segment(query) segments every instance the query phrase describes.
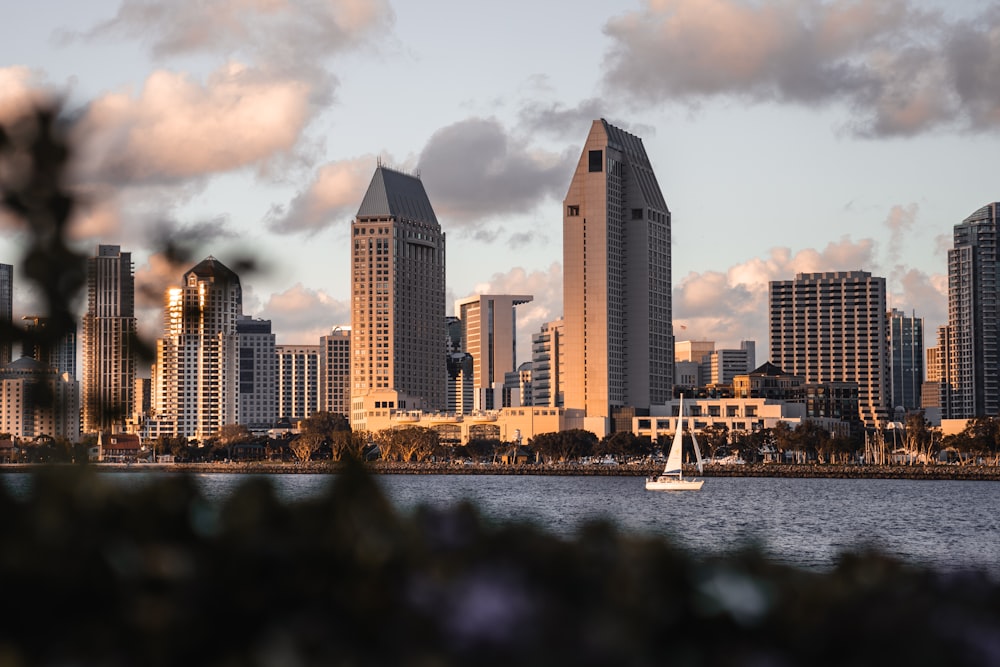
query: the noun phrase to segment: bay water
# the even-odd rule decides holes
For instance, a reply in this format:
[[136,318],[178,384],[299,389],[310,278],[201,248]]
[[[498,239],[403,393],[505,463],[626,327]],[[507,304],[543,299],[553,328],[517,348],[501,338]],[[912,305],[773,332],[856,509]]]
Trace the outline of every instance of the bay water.
[[[501,475],[379,475],[376,482],[400,511],[410,512],[422,505],[445,508],[464,500],[471,501],[490,522],[530,522],[556,535],[571,536],[589,521],[608,521],[622,531],[640,535],[662,536],[695,553],[721,555],[753,543],[775,561],[818,572],[833,566],[841,554],[870,547],[905,561],[943,571],[983,570],[1000,580],[1000,482],[978,481],[851,479],[708,478],[701,492],[648,492],[641,477]],[[336,475],[314,474],[263,474],[283,499],[294,500],[315,496],[336,481]],[[192,475],[208,499],[222,501],[251,474],[211,473]],[[168,473],[151,472],[101,473],[110,483],[121,486],[140,485]],[[29,473],[0,474],[0,482],[16,494],[26,492],[31,483]]]

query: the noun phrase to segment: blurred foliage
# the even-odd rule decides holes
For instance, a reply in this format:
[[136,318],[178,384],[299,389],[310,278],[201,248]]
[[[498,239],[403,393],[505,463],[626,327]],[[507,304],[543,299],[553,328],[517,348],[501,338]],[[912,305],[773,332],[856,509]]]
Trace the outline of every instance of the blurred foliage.
[[281,501],[266,478],[250,478],[225,500],[209,501],[192,478],[177,474],[126,484],[100,477],[89,467],[64,467],[37,472],[30,492],[13,495],[0,484],[0,548],[7,612],[0,628],[0,664],[7,665],[604,665],[996,665],[1000,632],[1000,597],[996,581],[975,574],[945,575],[905,566],[876,552],[846,556],[828,573],[809,573],[769,562],[752,548],[708,559],[684,552],[667,541],[623,533],[606,523],[586,524],[571,538],[558,537],[528,524],[489,524],[468,504],[399,514],[360,465],[349,464],[322,495],[295,502]]

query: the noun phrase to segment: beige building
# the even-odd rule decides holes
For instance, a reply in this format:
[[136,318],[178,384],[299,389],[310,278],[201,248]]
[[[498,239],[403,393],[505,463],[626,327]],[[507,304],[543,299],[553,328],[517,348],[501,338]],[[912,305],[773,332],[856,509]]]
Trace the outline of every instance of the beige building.
[[532,336],[532,365],[531,372],[532,394],[532,404],[537,406],[564,407],[564,374],[565,364],[564,319],[543,323],[540,331]]
[[154,437],[165,435],[205,439],[226,425],[237,423],[239,378],[237,321],[242,315],[242,289],[238,275],[214,257],[210,256],[184,274],[182,286],[167,289],[164,313],[164,336],[157,341],[157,355],[153,373],[153,417],[143,425],[144,432]]
[[67,373],[59,374],[51,367],[29,357],[23,357],[0,368],[0,431],[21,439],[32,439],[42,435],[57,438],[63,437],[72,442],[78,442],[80,437],[79,418],[79,383]]
[[587,428],[600,436],[612,430],[630,430],[633,413],[667,401],[672,395],[674,353],[673,349],[671,283],[671,217],[641,139],[602,120],[594,120],[564,201],[563,216],[565,355],[565,406],[585,411]]
[[457,300],[455,304],[455,315],[460,320],[461,338],[461,351],[471,355],[473,366],[473,410],[490,410],[501,407],[501,396],[506,373],[515,371],[517,358],[516,345],[516,306],[531,302],[534,297],[526,295],[476,295]]
[[[692,427],[696,433],[713,426],[725,425],[730,433],[755,431],[772,428],[782,421],[794,428],[806,419],[806,407],[804,403],[778,401],[762,398],[730,398],[726,399],[684,399],[684,428]],[[679,401],[673,400],[665,405],[653,407],[649,417],[634,417],[632,432],[638,436],[649,436],[653,442],[662,437],[672,437],[678,426]]]
[[307,418],[319,410],[320,398],[320,371],[321,345],[275,345],[275,352],[277,359],[277,412],[279,418],[288,418],[293,422]]
[[351,227],[352,259],[351,383],[352,421],[358,412],[354,403],[358,398],[373,393],[395,392],[403,397],[391,401],[399,406],[400,400],[410,408],[441,410],[446,406],[445,238],[420,179],[379,165]]

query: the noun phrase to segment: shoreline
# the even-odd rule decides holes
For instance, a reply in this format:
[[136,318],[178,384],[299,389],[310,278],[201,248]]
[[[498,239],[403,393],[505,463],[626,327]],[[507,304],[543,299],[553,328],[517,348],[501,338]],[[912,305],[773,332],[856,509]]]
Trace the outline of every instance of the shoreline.
[[[718,477],[748,477],[937,480],[976,481],[1000,481],[1000,467],[983,465],[853,465],[831,464],[783,464],[769,463],[746,465],[710,465],[699,475],[693,467],[685,466],[685,475],[707,478]],[[660,474],[660,466],[624,464],[616,465],[594,464],[532,464],[510,465],[492,464],[462,465],[451,463],[395,463],[374,462],[365,464],[365,469],[376,475],[405,474],[595,476],[617,476],[644,477]],[[330,462],[289,463],[273,462],[246,462],[242,463],[184,463],[160,464],[138,463],[127,464],[115,463],[86,464],[79,467],[102,472],[127,473],[157,472],[203,474],[335,474],[341,472],[343,464]],[[0,474],[36,471],[53,467],[75,467],[73,463],[56,466],[45,464],[0,464]]]

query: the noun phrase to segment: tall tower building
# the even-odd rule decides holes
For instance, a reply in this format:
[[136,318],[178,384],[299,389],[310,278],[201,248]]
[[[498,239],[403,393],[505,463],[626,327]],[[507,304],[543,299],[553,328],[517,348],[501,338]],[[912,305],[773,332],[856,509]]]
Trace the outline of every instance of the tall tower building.
[[212,435],[223,426],[237,423],[239,379],[237,322],[242,315],[242,289],[238,275],[214,257],[209,256],[184,274],[184,285],[167,289],[164,313],[164,337],[157,341],[157,358],[153,373],[154,411],[159,425],[158,433],[203,439]]
[[277,420],[277,360],[275,338],[270,320],[254,319],[248,316],[242,316],[236,322],[239,356],[239,414],[238,423],[252,430],[260,431],[272,428]]
[[998,309],[1000,262],[998,255],[998,219],[1000,203],[991,203],[979,209],[953,228],[953,249],[948,251],[949,288],[948,294],[949,356],[947,362],[948,376],[944,379],[942,417],[954,419],[996,415],[1000,409],[1000,332],[998,328]]
[[133,266],[130,252],[122,252],[119,245],[99,245],[95,256],[88,258],[86,266],[87,276],[87,308],[82,325],[82,374],[83,432],[90,433],[107,430],[118,431],[131,416],[134,410],[134,390],[136,374],[135,344],[136,338],[135,293]]
[[841,382],[857,382],[860,419],[870,428],[884,424],[889,416],[886,298],[886,279],[861,271],[800,274],[793,280],[769,282],[770,357],[772,363],[786,372],[803,378],[806,384]]
[[890,379],[890,399],[889,406],[893,413],[893,420],[901,416],[897,413],[901,407],[903,414],[921,408],[921,389],[924,378],[924,359],[923,320],[913,315],[908,316],[898,309],[892,309],[888,315],[888,329],[891,372]]
[[[13,285],[13,265],[0,264],[0,331],[13,327],[12,307]],[[13,335],[0,335],[0,367],[10,363],[12,359],[13,347]]]
[[648,410],[651,404],[664,404],[671,398],[673,382],[673,350],[671,280],[671,217],[641,139],[599,119],[593,123],[565,199],[563,212],[564,306],[566,357],[565,407],[584,409],[591,428],[598,429],[603,418],[605,430],[631,430],[631,413]]
[[67,373],[71,378],[76,379],[77,351],[77,328],[75,323],[55,339],[49,329],[50,325],[48,318],[34,315],[21,317],[24,324],[24,339],[22,347],[22,356],[33,358],[55,369],[58,374]]
[[[378,165],[352,226],[352,333],[351,404],[363,405],[364,397],[376,393],[385,396],[388,408],[442,410],[446,407],[445,239],[420,178]],[[352,408],[352,424],[364,417]]]
[[461,323],[462,339],[462,351],[471,355],[473,360],[473,410],[491,410],[500,408],[502,392],[506,373],[515,372],[517,359],[516,346],[516,306],[531,302],[534,297],[526,295],[476,295],[455,301],[455,313]]
[[287,418],[293,421],[306,419],[319,410],[320,396],[320,363],[321,345],[277,345],[275,349],[278,362],[277,382],[278,414],[279,418]]
[[348,418],[350,414],[350,353],[351,333],[350,328],[334,327],[329,335],[320,337],[320,411],[340,414]]
[[565,365],[564,319],[543,323],[540,331],[532,336],[532,403],[537,406],[564,407],[564,369]]

